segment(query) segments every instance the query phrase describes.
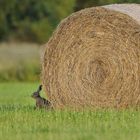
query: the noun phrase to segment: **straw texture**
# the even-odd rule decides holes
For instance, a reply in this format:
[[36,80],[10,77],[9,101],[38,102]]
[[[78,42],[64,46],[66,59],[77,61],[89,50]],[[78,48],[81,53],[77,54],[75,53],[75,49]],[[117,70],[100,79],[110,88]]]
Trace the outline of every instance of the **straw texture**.
[[[128,5],[114,5],[102,7],[98,7],[88,8],[72,14],[61,22],[46,45],[43,57],[42,70],[42,81],[47,95],[49,99],[52,103],[55,108],[60,108],[69,107],[74,109],[87,107],[94,108],[123,108],[136,106],[140,106],[140,23],[139,25],[140,17],[139,15],[140,11],[139,5],[134,4],[128,8]],[[127,12],[123,12],[123,8],[125,11],[129,11],[130,7],[137,11],[130,15],[129,16]],[[119,7],[120,11],[119,9],[114,7]]]

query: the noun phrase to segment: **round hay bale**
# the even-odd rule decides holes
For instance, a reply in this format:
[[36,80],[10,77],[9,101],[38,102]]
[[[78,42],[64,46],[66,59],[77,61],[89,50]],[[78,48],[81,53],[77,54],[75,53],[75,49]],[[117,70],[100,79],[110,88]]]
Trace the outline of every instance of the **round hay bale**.
[[55,108],[62,108],[66,107],[75,108],[91,107],[98,108],[112,108],[114,107],[119,108],[132,107],[140,105],[140,14],[140,6],[135,4],[131,5],[126,5],[113,5],[109,6],[88,8],[72,14],[61,22],[46,45],[43,57],[42,72],[42,82],[46,91],[47,96],[52,103]]

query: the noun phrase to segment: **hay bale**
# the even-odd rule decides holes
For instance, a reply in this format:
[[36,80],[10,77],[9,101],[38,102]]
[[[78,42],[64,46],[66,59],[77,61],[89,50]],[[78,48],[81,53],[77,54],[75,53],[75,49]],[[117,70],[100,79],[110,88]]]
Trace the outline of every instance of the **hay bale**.
[[45,51],[43,56],[42,75],[42,81],[46,91],[47,96],[52,102],[55,108],[62,108],[67,106],[71,108],[91,107],[104,108],[113,107],[122,108],[131,106],[131,107],[140,105],[140,14],[140,6],[135,4],[131,5],[126,5],[115,5],[100,7],[88,8],[72,14],[72,15],[62,21],[48,42],[45,46]]

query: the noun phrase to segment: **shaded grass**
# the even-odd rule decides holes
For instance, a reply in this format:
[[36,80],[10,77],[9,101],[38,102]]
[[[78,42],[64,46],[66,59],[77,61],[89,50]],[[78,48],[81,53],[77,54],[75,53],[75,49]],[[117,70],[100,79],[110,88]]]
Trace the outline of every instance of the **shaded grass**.
[[45,110],[34,110],[34,100],[30,99],[30,94],[35,90],[39,83],[8,83],[8,84],[4,83],[0,85],[0,139],[9,140],[26,140],[30,139],[41,140],[45,139],[54,140],[119,140],[140,140],[140,111],[132,110],[119,110],[121,111],[113,110],[89,110],[81,111],[59,110],[46,112]]

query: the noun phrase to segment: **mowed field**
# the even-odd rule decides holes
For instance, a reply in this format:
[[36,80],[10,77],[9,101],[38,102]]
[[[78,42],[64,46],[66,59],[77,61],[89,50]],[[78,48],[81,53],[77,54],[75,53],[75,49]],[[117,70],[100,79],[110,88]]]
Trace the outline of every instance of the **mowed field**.
[[[115,110],[97,110],[71,111],[65,110],[61,111],[59,110],[46,112],[45,110],[34,110],[35,102],[30,96],[33,91],[37,89],[38,83],[0,83],[0,140],[59,140],[140,140],[140,110],[123,110],[119,111]],[[45,96],[43,92],[41,96]]]

